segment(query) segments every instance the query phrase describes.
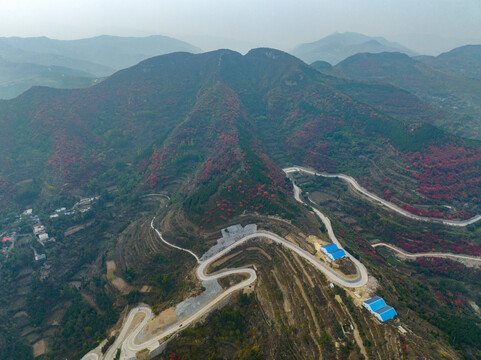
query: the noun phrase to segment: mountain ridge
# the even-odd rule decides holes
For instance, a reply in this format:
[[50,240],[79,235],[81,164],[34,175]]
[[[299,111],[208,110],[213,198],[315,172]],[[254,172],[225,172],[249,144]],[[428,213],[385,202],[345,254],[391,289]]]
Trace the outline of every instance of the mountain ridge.
[[381,37],[370,37],[362,34],[345,32],[347,33],[335,33],[316,41],[299,45],[291,53],[310,64],[316,61],[325,61],[333,65],[338,63],[348,57],[357,53],[371,52],[373,53],[399,51],[412,55],[417,53],[397,43],[391,42]]

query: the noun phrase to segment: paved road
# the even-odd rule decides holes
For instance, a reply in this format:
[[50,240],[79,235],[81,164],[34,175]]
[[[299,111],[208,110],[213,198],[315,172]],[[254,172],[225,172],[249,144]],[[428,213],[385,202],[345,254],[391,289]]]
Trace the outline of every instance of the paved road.
[[[255,270],[250,268],[245,268],[227,269],[217,273],[210,274],[206,274],[206,269],[214,262],[224,256],[235,248],[250,240],[257,239],[268,239],[281,244],[299,255],[325,274],[331,281],[339,285],[352,288],[364,286],[367,282],[367,271],[365,274],[361,271],[359,276],[355,279],[347,279],[321,262],[308,252],[300,248],[296,245],[275,234],[265,231],[260,231],[253,234],[246,236],[205,261],[201,262],[197,269],[196,274],[200,281],[218,279],[232,275],[243,275],[248,277],[246,279],[230,288],[213,298],[194,314],[182,320],[182,324],[176,324],[168,328],[148,341],[139,342],[137,338],[139,334],[147,324],[148,320],[144,321],[135,328],[126,338],[120,335],[119,339],[123,339],[122,352],[121,359],[135,359],[135,354],[144,349],[154,350],[159,346],[159,342],[166,337],[176,333],[182,329],[197,321],[208,313],[223,300],[233,293],[253,284],[257,278]],[[152,228],[166,244],[179,250],[179,247],[169,243],[162,238],[162,234],[153,226],[153,219],[151,225]],[[130,319],[134,318],[130,316],[122,329],[124,330],[130,326]],[[189,252],[197,259],[198,257],[190,251],[181,248],[181,250]],[[111,359],[109,356],[105,359]]]
[[[341,286],[353,288],[361,287],[367,284],[368,276],[366,268],[356,259],[351,254],[347,254],[357,268],[358,276],[353,279],[347,278],[338,273],[319,260],[307,251],[273,233],[265,231],[260,231],[244,237],[203,262],[192,250],[185,249],[166,241],[159,230],[154,227],[154,217],[151,222],[151,227],[163,242],[170,247],[186,252],[195,258],[199,265],[196,271],[197,278],[201,281],[217,279],[232,275],[240,275],[247,276],[244,280],[212,298],[195,313],[166,329],[161,333],[146,341],[139,341],[138,336],[145,328],[152,317],[152,313],[149,307],[135,307],[129,314],[123,326],[120,334],[104,356],[99,356],[93,352],[84,356],[82,360],[114,359],[118,348],[121,348],[121,360],[136,359],[136,353],[145,349],[154,350],[159,347],[161,340],[180,331],[212,311],[216,306],[233,293],[237,291],[252,285],[257,279],[255,270],[250,268],[227,269],[207,275],[206,271],[210,264],[224,256],[235,248],[250,240],[259,239],[267,239],[278,243],[299,255],[320,271],[324,273],[329,280]],[[314,208],[314,209],[325,225],[330,239],[340,247],[342,247],[335,235],[329,218]],[[132,331],[131,327],[134,316],[140,313],[145,314],[143,319]],[[294,184],[294,195],[296,200],[303,203],[300,197],[301,189]]]
[[[164,243],[176,249],[184,251],[192,255],[200,263],[195,273],[200,281],[218,279],[232,275],[244,275],[246,279],[223,292],[210,300],[194,314],[182,320],[182,324],[176,323],[148,341],[139,342],[138,336],[145,328],[152,317],[152,313],[149,307],[136,307],[129,314],[118,337],[103,358],[109,360],[114,358],[119,347],[121,347],[121,359],[135,359],[137,352],[145,349],[154,350],[158,347],[161,340],[180,331],[184,328],[197,321],[214,309],[217,305],[234,292],[252,285],[257,278],[255,270],[251,268],[244,268],[228,269],[212,274],[206,274],[206,269],[214,262],[224,256],[233,249],[250,240],[257,239],[267,239],[278,243],[294,252],[306,260],[319,270],[325,274],[330,281],[342,286],[354,288],[364,286],[368,279],[367,272],[362,264],[357,278],[353,279],[346,278],[321,262],[311,254],[305,250],[275,234],[265,231],[259,231],[253,234],[246,236],[205,261],[200,261],[197,255],[189,250],[181,248],[166,241],[160,232],[153,226],[153,218],[150,225]],[[134,317],[139,313],[144,313],[144,318],[134,329],[130,330]],[[94,353],[89,353],[81,360],[98,360],[99,356]],[[330,228],[330,222],[325,226]]]
[[169,246],[176,249],[186,252],[193,256],[196,260],[199,265],[201,262],[199,258],[196,254],[189,250],[175,245],[170,243],[165,240],[160,232],[153,226],[153,222],[155,219],[155,217],[154,217],[151,222],[151,227],[157,234],[161,240],[163,242]]
[[134,318],[137,314],[144,314],[144,317],[141,323],[137,325],[134,331],[138,329],[146,326],[150,320],[152,316],[152,312],[150,308],[144,306],[142,307],[137,307],[130,311],[129,315],[125,322],[119,335],[116,339],[114,343],[109,349],[105,355],[104,359],[110,360],[115,358],[118,348],[124,347],[124,342],[129,334],[128,333]]
[[344,180],[360,193],[372,200],[408,218],[421,221],[440,223],[445,225],[463,227],[467,226],[481,220],[481,214],[473,217],[467,220],[451,220],[427,217],[419,216],[411,213],[388,201],[383,199],[367,190],[357,183],[355,179],[350,176],[342,174],[332,174],[322,173],[300,166],[295,166],[293,167],[285,168],[284,172],[288,173],[297,172],[301,172],[312,175],[333,178],[338,178]]
[[446,253],[435,252],[419,253],[410,253],[390,244],[382,243],[372,244],[373,247],[377,247],[381,246],[386,247],[399,253],[404,257],[413,258],[415,259],[421,257],[428,257],[445,258],[457,260],[461,259],[481,262],[481,257],[470,256],[466,255]]
[[[340,248],[342,248],[342,246],[334,233],[330,219],[316,208],[312,207],[313,211],[317,214],[326,227],[330,240]],[[346,255],[355,265],[360,279],[362,279],[362,283],[366,284],[368,280],[368,274],[367,270],[364,265],[351,254],[346,251]],[[297,185],[293,184],[294,190],[294,198],[299,202],[305,204],[300,197],[302,191]],[[289,172],[284,169],[287,174]]]
[[90,353],[86,355],[81,359],[84,360],[98,360],[99,358],[100,357],[96,354],[94,353]]
[[148,194],[141,196],[142,198],[149,197],[163,197],[167,199],[168,200],[170,200],[170,197],[168,195],[160,193],[150,193],[152,194]]

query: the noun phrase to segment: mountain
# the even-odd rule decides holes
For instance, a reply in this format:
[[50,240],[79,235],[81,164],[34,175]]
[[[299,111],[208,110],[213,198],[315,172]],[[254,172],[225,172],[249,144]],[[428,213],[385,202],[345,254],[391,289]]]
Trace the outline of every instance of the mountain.
[[435,57],[431,56],[424,56],[416,57],[416,59],[436,69],[460,76],[478,79],[481,79],[481,45],[466,45],[441,54]]
[[461,123],[453,124],[445,123],[444,127],[457,134],[472,138],[481,138],[479,130],[481,129],[481,80],[458,76],[435,69],[402,53],[382,53],[378,54],[356,54],[344,60],[330,70],[320,70],[334,76],[363,81],[379,83],[388,83],[404,89],[418,96],[424,100],[449,112],[469,115]]
[[0,58],[0,98],[6,99],[10,99],[15,97],[32,87],[42,85],[57,88],[83,88],[88,87],[96,83],[99,80],[91,74],[78,70],[71,69],[58,66],[46,66],[34,64],[18,63],[13,63],[5,61]]
[[105,36],[99,36],[94,38],[75,40],[55,40],[44,37],[32,38],[22,38],[16,37],[0,38],[0,98],[7,99],[15,97],[32,86],[48,86],[62,88],[75,88],[91,86],[94,82],[93,78],[100,78],[111,75],[116,71],[133,65],[150,57],[178,51],[197,53],[202,50],[184,42],[164,36],[151,36],[142,38]]
[[[371,82],[347,79],[333,76],[326,76],[325,82],[342,92],[362,103],[366,104],[382,112],[399,120],[409,123],[429,123],[450,130],[466,121],[467,116],[448,112],[423,100],[417,96],[399,87],[387,83]],[[326,67],[326,63],[316,62],[311,66],[322,73],[327,73],[332,72],[332,66]]]
[[[402,323],[414,333],[401,334],[395,326],[379,326],[359,304],[351,288],[331,287],[325,277],[277,244],[247,244],[231,257],[233,266],[256,264],[260,274],[252,295],[234,295],[228,305],[170,342],[174,358],[177,351],[187,351],[186,358],[204,358],[207,353],[222,358],[344,358],[379,353],[380,358],[404,359],[400,344],[414,357],[451,353],[459,359],[455,346],[475,354],[481,347],[477,320],[457,308],[472,299],[466,290],[462,301],[443,298],[444,289],[462,285],[454,281],[446,285],[411,265],[399,265],[392,257],[378,255],[367,239],[397,240],[408,245],[442,243],[433,235],[438,223],[418,224],[384,211],[370,211],[375,206],[351,194],[343,184],[319,177],[287,179],[281,167],[297,164],[328,172],[349,174],[377,195],[418,212],[465,219],[481,209],[481,143],[463,140],[428,123],[434,110],[413,95],[392,86],[390,100],[382,111],[363,101],[377,97],[374,87],[324,75],[295,57],[276,49],[258,48],[243,55],[226,49],[200,54],[181,52],[150,58],[112,75],[102,82],[86,89],[58,89],[34,87],[12,100],[0,101],[0,175],[1,231],[24,234],[31,230],[31,220],[17,215],[32,206],[57,240],[44,248],[31,238],[22,239],[0,264],[0,319],[11,319],[13,325],[0,329],[1,356],[8,357],[44,340],[50,357],[79,359],[107,336],[127,306],[145,302],[158,314],[191,295],[200,293],[202,285],[191,279],[195,261],[190,255],[170,249],[151,230],[152,217],[166,238],[201,255],[218,239],[219,230],[231,225],[257,223],[261,229],[274,231],[314,253],[318,239],[327,242],[326,230],[308,206],[300,205],[293,197],[292,181],[303,186],[314,206],[325,204],[341,239],[379,281],[379,292],[397,307]],[[471,241],[479,236],[477,228],[462,233],[464,241],[454,244],[453,228],[438,236],[455,249],[479,249]],[[49,218],[61,203],[77,210],[82,197],[94,203],[70,217]],[[410,121],[403,106],[394,106],[398,94],[415,108],[416,121]],[[32,247],[47,252],[47,267],[33,262]],[[148,194],[168,194],[168,200],[148,198]],[[480,283],[467,278],[468,285],[477,290]],[[445,340],[452,333],[459,334],[453,344]],[[370,96],[354,89],[363,86],[370,90]],[[338,269],[353,275],[348,263]],[[336,215],[348,204],[352,204],[343,216]],[[323,190],[330,191],[323,199],[318,196]],[[442,291],[430,291],[428,286],[440,287]],[[412,287],[414,296],[406,296]]]
[[[44,37],[32,38],[22,38],[16,37],[4,38],[0,38],[0,43],[4,43],[13,48],[33,54],[49,54],[86,63],[96,64],[108,69],[119,70],[133,65],[150,57],[173,52],[183,51],[195,53],[201,52],[200,49],[182,41],[168,37],[157,35],[145,37],[128,37],[108,36],[104,35],[86,39],[72,40],[55,40]],[[35,58],[27,58],[26,54],[23,60],[16,58],[16,62],[26,62],[35,63]],[[95,73],[100,76],[110,75],[112,72]],[[58,65],[65,66],[65,64],[48,63],[43,65]],[[8,55],[3,54],[3,58],[8,59]],[[68,66],[77,68],[77,64]],[[86,69],[79,69],[84,71],[93,72]]]
[[[295,58],[284,53],[268,49],[256,49],[243,56],[237,53],[223,50],[200,55],[178,53],[150,59],[128,69],[119,72],[92,88],[64,91],[46,88],[33,89],[12,101],[0,103],[1,122],[6,140],[0,146],[1,176],[11,183],[24,180],[33,173],[60,189],[75,189],[120,160],[127,162],[135,161],[138,152],[151,151],[155,148],[177,164],[180,160],[192,162],[188,146],[179,148],[180,144],[191,139],[185,132],[195,134],[196,149],[201,155],[192,165],[195,169],[212,156],[217,159],[226,152],[233,156],[232,141],[240,141],[241,135],[250,139],[281,165],[299,162],[327,170],[342,170],[349,163],[353,170],[361,165],[352,163],[352,149],[335,134],[344,132],[351,134],[360,143],[382,136],[401,151],[417,151],[424,146],[422,141],[414,142],[416,136],[405,134],[400,137],[407,121],[399,122],[354,100],[337,89],[347,85],[322,75]],[[378,81],[393,73],[407,81],[412,78],[418,84],[425,84],[431,73],[422,76],[425,66],[401,54],[382,54],[378,56],[363,54],[348,59],[334,68],[346,76],[353,76],[351,70],[361,59],[369,76],[357,76]],[[418,123],[425,124],[435,111],[411,96],[413,106],[423,110],[418,113]],[[391,68],[379,67],[383,72],[378,75],[378,63],[370,60],[388,56]],[[212,160],[213,171],[208,164],[202,165],[204,172],[223,172],[218,168],[222,162]],[[227,148],[212,154],[218,137],[225,138]],[[323,134],[314,145],[305,142],[304,136],[313,136]],[[405,112],[404,106],[390,107],[390,116]],[[147,166],[145,176],[162,177]],[[410,66],[401,71],[392,58],[403,64],[407,61]],[[351,94],[365,101],[367,95],[356,95],[351,86]],[[165,162],[161,161],[154,168],[160,169]],[[173,143],[167,147],[163,141]]]
[[415,52],[397,43],[388,41],[381,37],[370,37],[362,34],[346,32],[348,33],[335,33],[317,41],[311,43],[301,44],[292,50],[292,54],[309,64],[320,60],[328,62],[331,64],[336,64],[350,56],[359,53],[402,52],[411,56],[416,54]]
[[[68,57],[55,53],[50,53],[42,51],[33,51],[26,49],[18,48],[9,44],[7,40],[9,38],[0,38],[0,57],[6,62],[18,64],[33,64],[47,66],[57,66],[79,70],[99,77],[108,75],[114,73],[115,69],[111,67],[107,67],[102,65]],[[16,40],[21,38],[12,38]]]

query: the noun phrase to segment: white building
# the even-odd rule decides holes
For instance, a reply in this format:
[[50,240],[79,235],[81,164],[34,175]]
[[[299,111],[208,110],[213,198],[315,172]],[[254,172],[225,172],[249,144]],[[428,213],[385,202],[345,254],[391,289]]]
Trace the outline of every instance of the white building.
[[38,235],[40,241],[47,240],[49,237],[50,236],[46,233],[42,233]]
[[43,232],[44,232],[45,228],[43,225],[37,225],[35,226],[34,226],[33,230],[35,235],[37,235]]

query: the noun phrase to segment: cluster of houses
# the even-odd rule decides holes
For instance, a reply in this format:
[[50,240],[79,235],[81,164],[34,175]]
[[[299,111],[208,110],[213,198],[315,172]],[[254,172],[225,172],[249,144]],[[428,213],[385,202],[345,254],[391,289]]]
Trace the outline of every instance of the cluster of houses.
[[[65,207],[63,207],[55,210],[55,214],[54,212],[51,216],[50,214],[50,218],[58,218],[60,214],[69,215],[71,215],[70,212],[68,214]],[[72,213],[73,215],[73,212]]]
[[379,321],[384,322],[395,317],[397,314],[394,308],[386,304],[382,298],[378,296],[375,296],[363,302],[363,306],[375,316]]
[[30,218],[32,222],[32,226],[34,235],[37,237],[37,241],[42,245],[45,246],[46,241],[47,242],[52,242],[56,240],[54,238],[50,238],[48,233],[46,232],[45,227],[41,222],[38,216],[39,215],[30,215]]
[[2,236],[1,241],[0,239],[1,250],[3,254],[5,254],[9,251],[7,250],[12,247],[15,241],[15,237],[16,233],[12,233],[11,235]]
[[73,209],[68,210],[64,207],[63,207],[56,209],[54,213],[50,215],[50,218],[57,218],[61,215],[65,215],[67,216],[74,215],[78,210],[80,213],[84,213],[90,210],[91,210],[91,206],[89,206],[92,202],[100,198],[100,196],[95,196],[97,197],[89,197],[80,199],[72,208]]
[[339,248],[336,244],[330,243],[332,244],[321,245],[320,249],[326,256],[329,262],[333,262],[337,260],[346,256],[346,252],[344,250]]

